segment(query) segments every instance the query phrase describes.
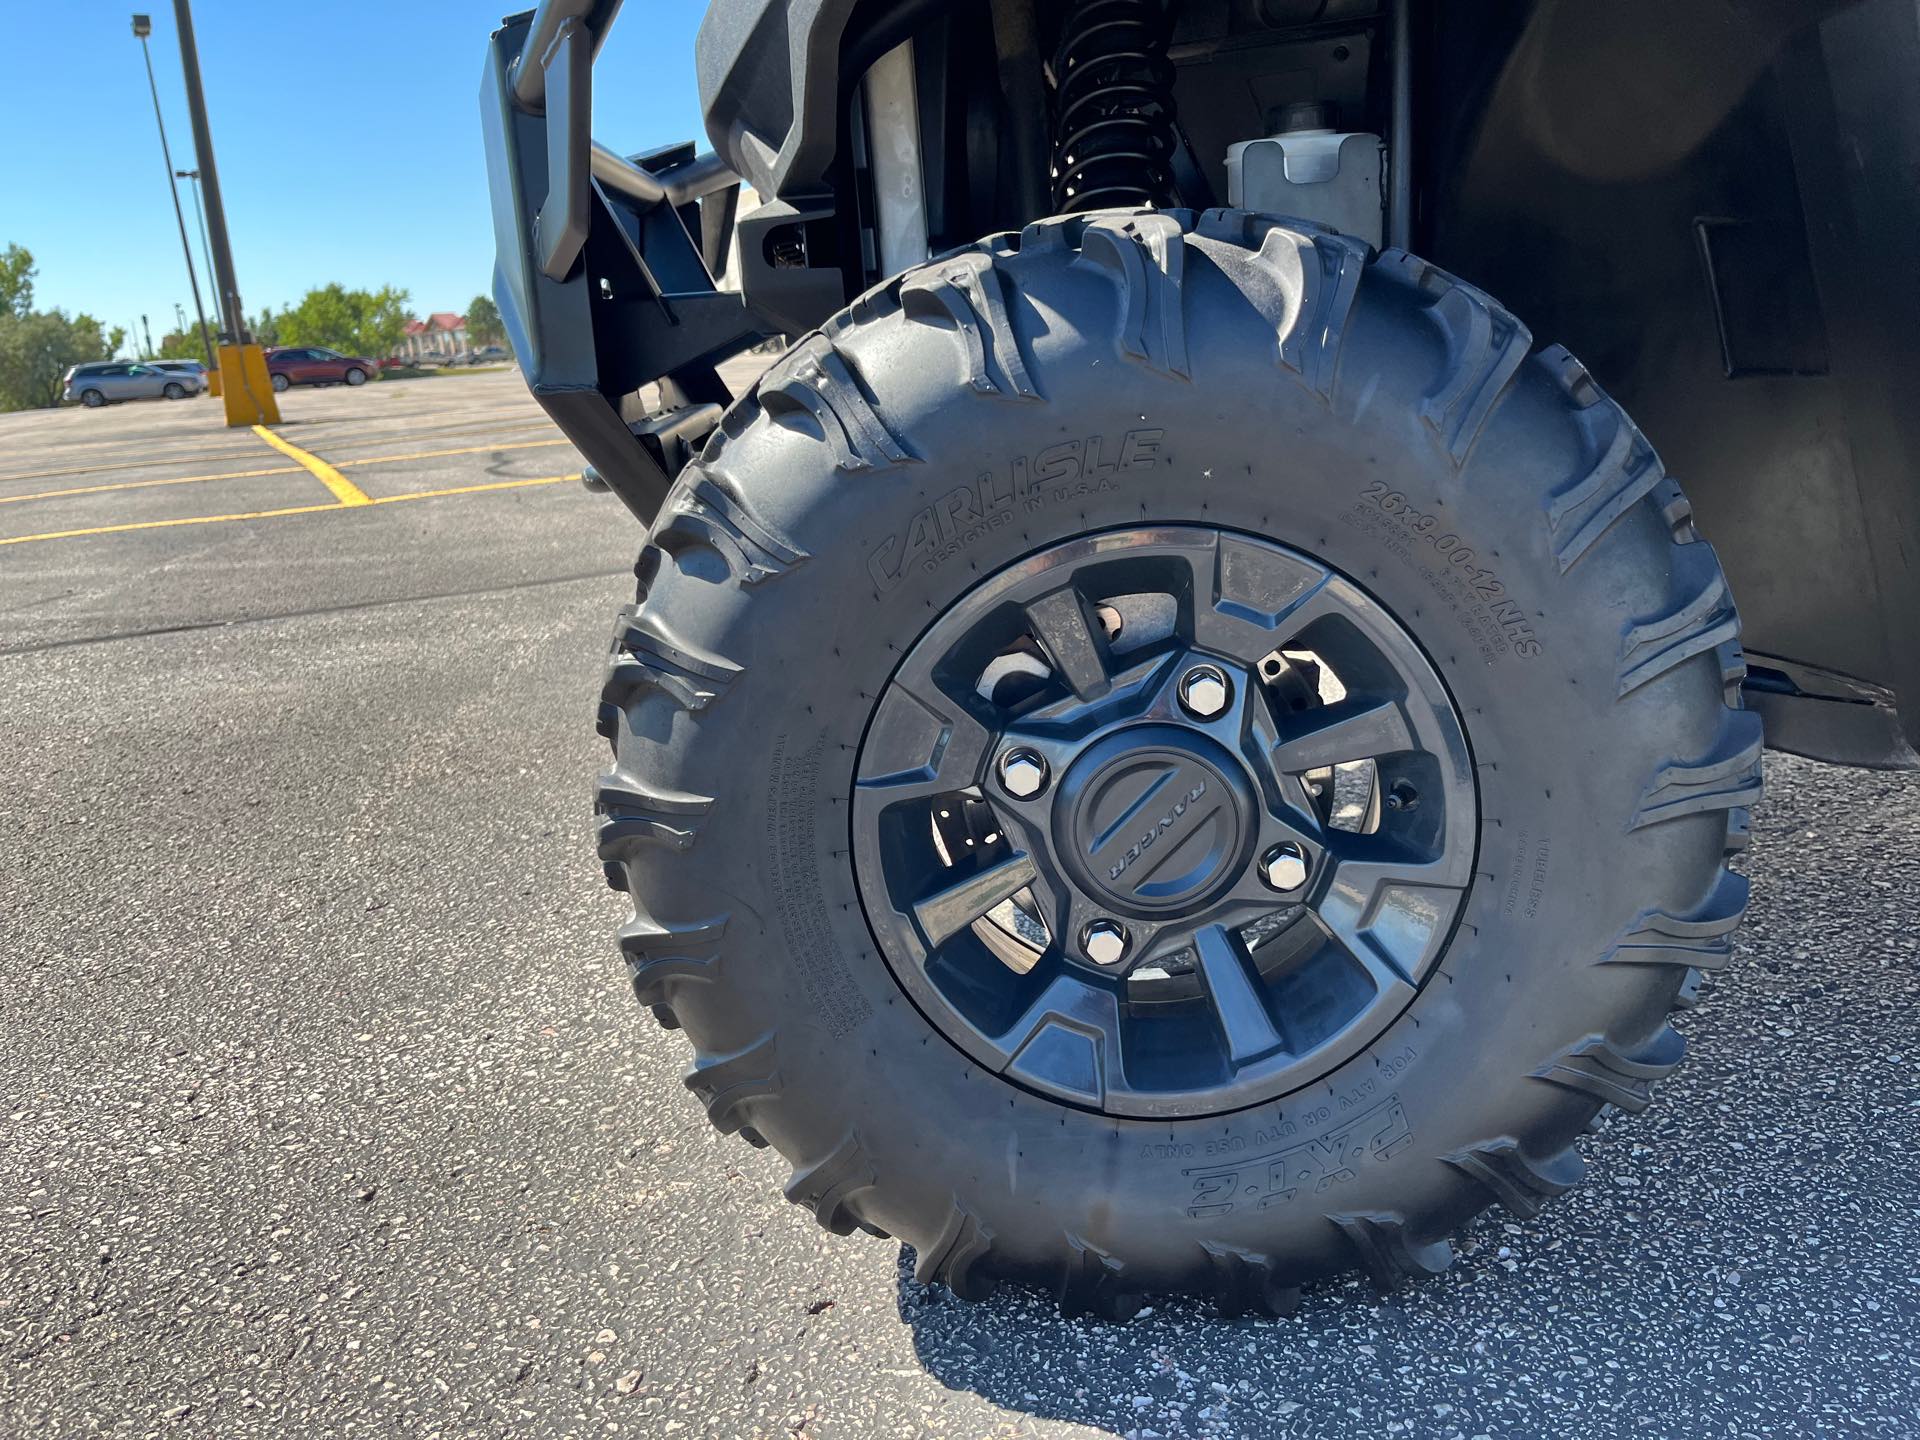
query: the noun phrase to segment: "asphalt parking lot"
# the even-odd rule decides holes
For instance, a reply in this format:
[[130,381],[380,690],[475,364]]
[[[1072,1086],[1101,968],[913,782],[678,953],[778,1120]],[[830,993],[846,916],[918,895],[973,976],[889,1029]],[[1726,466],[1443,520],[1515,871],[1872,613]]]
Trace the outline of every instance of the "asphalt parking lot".
[[1681,1021],[1692,1057],[1645,1115],[1614,1120],[1586,1143],[1591,1181],[1529,1223],[1482,1216],[1444,1278],[1382,1303],[1353,1283],[1318,1289],[1293,1320],[1223,1323],[1192,1303],[1163,1301],[1125,1327],[1059,1319],[1048,1298],[1010,1290],[977,1307],[915,1284],[897,1243],[828,1237],[782,1196],[779,1158],[714,1134],[680,1083],[687,1049],[634,1006],[610,938],[624,903],[603,889],[590,842],[589,783],[605,752],[590,724],[610,615],[630,593],[637,530],[616,501],[571,482],[579,463],[510,372],[288,395],[278,436],[337,471],[335,484],[251,432],[220,429],[214,400],[0,417],[0,776],[9,791],[0,834],[0,1435],[279,1436],[1620,1436],[1911,1435],[1920,1425],[1920,931],[1920,777],[1855,773],[1772,756],[1750,867],[1756,891],[1738,962]]

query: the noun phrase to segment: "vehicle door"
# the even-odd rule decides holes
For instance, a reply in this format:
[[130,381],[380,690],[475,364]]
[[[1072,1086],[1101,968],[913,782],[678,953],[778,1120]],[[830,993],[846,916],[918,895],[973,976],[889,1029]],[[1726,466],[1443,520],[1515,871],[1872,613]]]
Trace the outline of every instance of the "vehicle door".
[[128,366],[128,398],[157,398],[163,394],[164,387],[171,377],[155,366],[140,364]]
[[107,401],[122,401],[134,398],[137,392],[130,372],[134,368],[131,364],[118,363],[102,367],[88,378],[88,385],[98,390]]

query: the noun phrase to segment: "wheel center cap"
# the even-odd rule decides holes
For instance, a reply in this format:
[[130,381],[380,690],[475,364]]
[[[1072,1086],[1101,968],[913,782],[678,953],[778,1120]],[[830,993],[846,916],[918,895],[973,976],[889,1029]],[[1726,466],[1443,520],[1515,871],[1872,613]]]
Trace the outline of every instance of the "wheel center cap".
[[1227,750],[1207,736],[1172,725],[1150,724],[1122,729],[1099,740],[1072,763],[1057,792],[1054,838],[1060,857],[1078,884],[1099,904],[1127,914],[1161,917],[1193,911],[1233,882],[1247,863],[1255,801],[1244,771]]

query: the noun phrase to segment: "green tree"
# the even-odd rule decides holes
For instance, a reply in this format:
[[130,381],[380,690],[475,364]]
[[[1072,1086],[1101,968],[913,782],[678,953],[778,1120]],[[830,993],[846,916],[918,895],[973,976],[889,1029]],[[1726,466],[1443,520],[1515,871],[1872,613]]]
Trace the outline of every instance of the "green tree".
[[280,344],[280,327],[284,312],[276,312],[268,307],[262,309],[257,316],[251,318],[247,323],[255,343],[265,346]]
[[405,331],[407,291],[384,287],[377,291],[349,290],[335,283],[309,291],[301,300],[278,317],[279,343],[298,345],[320,345],[363,356],[375,357],[387,354],[398,345]]
[[475,296],[467,308],[466,315],[469,339],[472,344],[497,343],[505,340],[505,329],[500,313],[492,299],[483,294]]
[[188,359],[199,360],[205,363],[206,353],[198,326],[194,325],[183,331],[174,331],[166,333],[159,342],[156,359]]
[[31,252],[17,244],[9,244],[0,255],[0,315],[25,316],[31,311],[35,268]]
[[56,405],[60,400],[63,373],[74,364],[105,358],[110,354],[100,322],[85,314],[70,316],[57,309],[48,312],[0,313],[0,409],[12,410]]

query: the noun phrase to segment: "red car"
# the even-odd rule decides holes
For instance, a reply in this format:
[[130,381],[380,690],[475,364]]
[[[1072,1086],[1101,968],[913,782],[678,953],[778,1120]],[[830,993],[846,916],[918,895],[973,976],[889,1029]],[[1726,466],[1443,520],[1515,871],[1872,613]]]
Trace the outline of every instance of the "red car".
[[265,358],[273,389],[281,392],[296,384],[342,384],[356,386],[364,383],[377,372],[377,367],[367,359],[347,356],[323,347],[280,347],[268,351]]

